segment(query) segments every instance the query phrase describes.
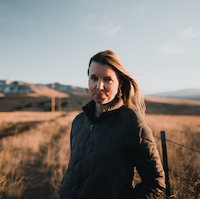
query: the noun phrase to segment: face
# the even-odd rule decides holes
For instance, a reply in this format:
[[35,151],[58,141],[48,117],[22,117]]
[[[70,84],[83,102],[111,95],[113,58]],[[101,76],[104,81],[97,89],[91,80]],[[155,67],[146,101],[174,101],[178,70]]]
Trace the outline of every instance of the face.
[[117,75],[113,69],[108,65],[103,65],[93,61],[90,66],[89,73],[89,92],[93,100],[98,104],[103,105],[108,103],[112,101],[115,97],[118,91],[118,88],[121,88],[121,82],[120,84]]

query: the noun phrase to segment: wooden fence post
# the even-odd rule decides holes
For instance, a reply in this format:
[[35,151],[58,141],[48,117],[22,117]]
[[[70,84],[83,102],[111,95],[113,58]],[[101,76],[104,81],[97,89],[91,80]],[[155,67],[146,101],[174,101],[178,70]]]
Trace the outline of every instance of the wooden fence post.
[[54,88],[55,90],[55,85],[56,84],[52,83],[52,87],[53,91],[52,94],[51,107],[51,111],[54,112],[55,112],[55,93],[53,92],[55,92]]
[[[62,97],[59,97],[58,100],[59,100],[58,105],[58,110],[61,111],[62,111]],[[62,92],[61,85],[60,83],[59,86],[59,91]]]
[[163,165],[165,173],[165,177],[166,189],[166,198],[169,198],[170,196],[170,190],[169,177],[168,168],[167,153],[166,144],[165,135],[165,131],[161,131],[161,140],[162,144],[163,160]]

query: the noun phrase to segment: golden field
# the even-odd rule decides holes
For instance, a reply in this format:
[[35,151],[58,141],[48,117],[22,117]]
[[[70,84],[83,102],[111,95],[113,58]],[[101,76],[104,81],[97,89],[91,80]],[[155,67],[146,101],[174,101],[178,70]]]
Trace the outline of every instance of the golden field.
[[[78,111],[68,112],[0,112],[0,198],[7,199],[15,198],[18,199],[36,199],[59,198],[58,191],[60,183],[68,165],[70,149],[69,148],[69,139],[71,122],[78,113]],[[185,115],[165,113],[153,114],[152,111],[157,106],[151,107],[147,103],[147,113],[149,109],[150,114],[146,114],[145,118],[152,130],[159,150],[162,158],[161,144],[160,135],[160,131],[165,131],[167,139],[192,148],[196,150],[200,151],[200,119],[199,112],[192,114],[193,106],[200,107],[199,104],[181,104],[179,103],[175,104],[169,101],[159,103],[162,103],[179,107],[187,106],[187,113],[191,113]],[[200,153],[170,142],[167,140],[167,146],[171,192],[174,198],[189,198],[193,199],[200,198]],[[154,105],[159,102],[154,101]],[[179,113],[184,109],[180,109]],[[191,110],[188,109],[191,105]],[[140,179],[136,179],[136,182]]]

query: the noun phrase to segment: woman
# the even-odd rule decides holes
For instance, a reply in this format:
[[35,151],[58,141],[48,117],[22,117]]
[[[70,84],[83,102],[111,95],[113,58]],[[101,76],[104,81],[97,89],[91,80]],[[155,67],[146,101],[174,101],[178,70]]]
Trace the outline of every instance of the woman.
[[[131,78],[118,57],[114,52],[108,50],[97,54],[90,59],[88,71],[89,81],[89,93],[93,99],[87,105],[83,107],[83,111],[73,120],[70,140],[71,142],[71,156],[67,171],[61,183],[60,190],[60,199],[129,199],[154,198],[160,195],[165,187],[164,172],[152,133],[142,116],[144,112],[144,102],[139,95],[139,89],[135,81]],[[135,166],[141,178],[141,182],[132,188],[132,182],[134,175],[134,168]],[[131,104],[131,86],[134,90],[134,101],[135,105]]]

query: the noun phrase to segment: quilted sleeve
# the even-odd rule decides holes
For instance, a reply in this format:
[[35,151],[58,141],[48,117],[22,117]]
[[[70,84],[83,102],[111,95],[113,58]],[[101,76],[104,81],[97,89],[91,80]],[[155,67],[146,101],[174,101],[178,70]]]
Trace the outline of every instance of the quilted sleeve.
[[165,176],[163,168],[154,138],[150,128],[148,126],[145,121],[141,122],[138,122],[138,118],[135,118],[135,121],[132,122],[131,129],[129,125],[129,131],[127,137],[126,146],[129,152],[130,159],[133,167],[135,166],[141,178],[141,183],[138,184],[128,192],[125,198],[128,199],[155,198],[160,195],[161,195],[165,188]]

